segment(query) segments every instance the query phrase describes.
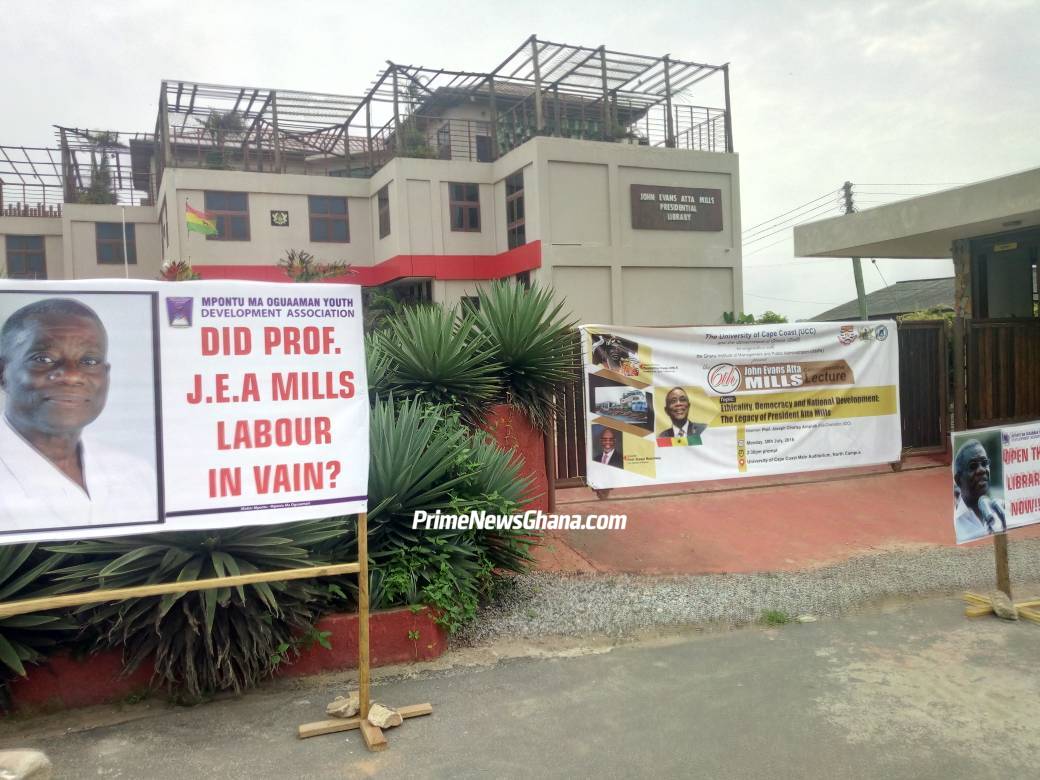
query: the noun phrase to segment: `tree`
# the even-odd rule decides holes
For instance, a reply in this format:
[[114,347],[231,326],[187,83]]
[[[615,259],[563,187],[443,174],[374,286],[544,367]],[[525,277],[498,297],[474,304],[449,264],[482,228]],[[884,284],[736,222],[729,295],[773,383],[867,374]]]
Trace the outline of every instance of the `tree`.
[[757,324],[769,324],[786,323],[789,321],[787,317],[767,309],[761,316],[757,318],[751,313],[746,314],[742,312],[737,314],[731,311],[724,312],[723,317],[725,324],[732,324],[744,325]]

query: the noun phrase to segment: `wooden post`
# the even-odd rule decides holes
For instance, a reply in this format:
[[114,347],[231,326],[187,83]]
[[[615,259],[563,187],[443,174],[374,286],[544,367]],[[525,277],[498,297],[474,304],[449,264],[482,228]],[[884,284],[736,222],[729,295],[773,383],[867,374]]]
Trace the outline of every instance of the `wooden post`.
[[162,160],[163,168],[169,167],[171,163],[171,148],[169,132],[169,115],[167,97],[167,82],[163,81],[161,85],[160,108],[160,127],[162,151]]
[[1010,600],[1012,597],[1010,579],[1007,536],[1006,532],[1002,532],[993,535],[996,567],[996,579],[997,589],[1006,594]]
[[276,92],[272,91],[271,96],[272,120],[274,139],[274,153],[275,157],[274,166],[275,171],[279,173],[284,173],[282,162],[282,150],[278,119],[277,100]]
[[556,428],[555,414],[553,414],[550,421],[548,432],[544,434],[544,450],[547,486],[546,490],[547,498],[547,513],[555,513],[556,509],[555,489],[556,471],[555,426]]
[[530,39],[533,71],[535,83],[534,103],[535,117],[535,125],[537,134],[541,134],[544,128],[544,115],[541,76],[538,55],[538,43],[536,38],[532,35]]
[[372,138],[371,111],[371,96],[366,101],[365,118],[367,145],[369,165],[369,176],[373,175],[375,171],[375,162]]
[[607,76],[607,70],[605,46],[600,46],[602,94],[602,119],[603,123],[602,132],[602,136],[603,140],[613,140],[610,124],[609,87]]
[[725,130],[726,152],[734,152],[732,128],[732,110],[730,96],[729,73],[729,65],[728,63],[723,66],[724,86],[725,102],[726,106],[725,123]]
[[669,56],[665,55],[663,58],[664,82],[665,90],[666,132],[665,146],[669,148],[675,148],[675,140],[673,120],[673,111],[671,95]]
[[499,155],[498,123],[494,75],[488,76],[489,100],[489,106],[491,159],[493,161],[498,159]]
[[393,107],[394,119],[395,145],[395,153],[400,154],[402,150],[401,130],[399,104],[399,93],[398,76],[396,66],[392,66],[392,72]]
[[351,161],[350,146],[349,123],[345,122],[343,126],[344,138],[344,157],[346,169],[345,174],[347,178],[351,177]]
[[954,431],[962,431],[967,429],[967,403],[965,364],[965,339],[967,327],[967,320],[963,317],[955,317],[953,321],[953,364],[952,369],[954,373],[953,379],[954,395],[953,403],[954,417]]
[[359,597],[359,698],[360,707],[359,716],[362,720],[367,718],[370,706],[369,651],[369,588],[367,530],[367,511],[358,514],[357,522]]

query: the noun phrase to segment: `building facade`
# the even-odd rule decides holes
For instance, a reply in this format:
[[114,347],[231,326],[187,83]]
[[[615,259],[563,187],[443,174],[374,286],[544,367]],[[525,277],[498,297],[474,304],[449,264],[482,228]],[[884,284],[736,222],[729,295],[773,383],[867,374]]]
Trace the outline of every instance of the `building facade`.
[[[57,148],[4,147],[0,160],[0,268],[10,277],[65,279],[120,277],[156,278],[172,263],[188,263],[202,278],[286,279],[279,262],[291,251],[308,253],[321,262],[345,264],[347,271],[332,279],[388,289],[403,298],[456,304],[490,279],[515,277],[553,286],[581,322],[672,326],[721,322],[723,312],[739,310],[742,293],[738,159],[732,148],[727,68],[530,39],[489,74],[437,71],[389,64],[366,95],[353,97],[164,81],[154,133],[127,134],[59,128]],[[714,80],[720,109],[675,102]],[[187,230],[187,207],[205,212],[218,223],[216,236]]]

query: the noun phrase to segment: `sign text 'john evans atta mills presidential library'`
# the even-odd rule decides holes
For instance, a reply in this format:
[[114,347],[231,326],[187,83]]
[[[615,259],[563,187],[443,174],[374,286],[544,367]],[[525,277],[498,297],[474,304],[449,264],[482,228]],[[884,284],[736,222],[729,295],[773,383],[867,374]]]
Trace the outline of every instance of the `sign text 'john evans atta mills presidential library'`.
[[0,281],[0,543],[274,523],[366,511],[368,465],[368,413],[360,288],[352,285],[207,282],[170,283],[138,281],[28,282]]
[[897,333],[894,321],[864,323],[800,323],[775,325],[680,328],[649,328],[582,325],[586,405],[588,483],[596,489],[806,471],[897,461],[902,448],[899,409]]

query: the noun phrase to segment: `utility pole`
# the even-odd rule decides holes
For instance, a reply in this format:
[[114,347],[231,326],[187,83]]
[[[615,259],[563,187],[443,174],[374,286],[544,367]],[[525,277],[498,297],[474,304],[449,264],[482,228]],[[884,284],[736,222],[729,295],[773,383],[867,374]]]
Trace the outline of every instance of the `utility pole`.
[[[860,319],[863,320],[868,320],[868,314],[864,286],[861,264],[861,260],[858,256],[852,258],[855,283],[856,288]],[[852,191],[852,182],[846,181],[843,186],[845,213],[846,215],[854,213],[854,207]]]

